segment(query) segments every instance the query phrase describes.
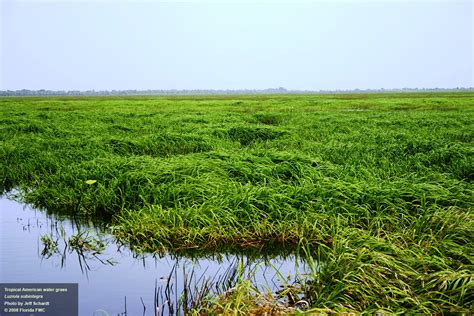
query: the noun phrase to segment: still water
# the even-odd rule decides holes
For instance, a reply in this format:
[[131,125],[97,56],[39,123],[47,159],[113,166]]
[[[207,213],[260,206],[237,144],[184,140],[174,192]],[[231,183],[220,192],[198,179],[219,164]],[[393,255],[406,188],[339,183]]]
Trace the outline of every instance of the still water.
[[[126,315],[156,315],[155,303],[164,314],[169,314],[163,302],[178,300],[183,291],[185,278],[190,288],[201,288],[202,284],[222,283],[236,272],[239,264],[244,267],[245,273],[252,273],[254,282],[258,287],[271,289],[276,291],[281,284],[281,279],[294,280],[296,275],[304,275],[307,266],[293,255],[285,256],[256,257],[239,254],[214,254],[196,258],[173,255],[156,255],[148,254],[137,255],[110,235],[104,225],[81,222],[67,218],[49,214],[13,200],[3,195],[0,199],[0,283],[78,283],[79,291],[79,315]],[[70,237],[79,235],[90,240],[97,241],[96,245],[103,246],[101,251],[88,250],[82,251],[70,246]],[[57,242],[57,247],[45,248],[45,236]]]

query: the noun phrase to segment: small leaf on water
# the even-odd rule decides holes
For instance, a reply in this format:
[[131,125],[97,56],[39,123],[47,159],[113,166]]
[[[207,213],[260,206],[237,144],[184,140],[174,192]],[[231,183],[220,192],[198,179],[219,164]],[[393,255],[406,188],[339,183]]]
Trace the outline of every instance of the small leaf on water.
[[91,185],[97,182],[97,180],[89,180],[85,181],[86,184]]

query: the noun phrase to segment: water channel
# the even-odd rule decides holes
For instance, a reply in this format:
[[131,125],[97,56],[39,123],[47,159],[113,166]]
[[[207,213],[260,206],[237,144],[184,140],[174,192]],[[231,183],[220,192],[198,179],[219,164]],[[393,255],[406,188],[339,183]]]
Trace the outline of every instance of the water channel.
[[[204,283],[213,288],[221,287],[222,291],[236,279],[239,270],[244,274],[251,274],[254,283],[258,288],[277,291],[283,282],[291,282],[298,275],[303,275],[307,268],[305,263],[293,255],[258,255],[217,253],[194,257],[171,254],[136,254],[109,234],[105,224],[87,222],[51,214],[42,210],[38,210],[12,199],[12,195],[5,195],[0,198],[0,283],[78,283],[79,291],[79,315],[156,315],[157,306],[161,314],[170,314],[170,306],[176,313],[177,307],[173,306],[183,293],[184,288],[188,283],[190,291],[202,289]],[[82,248],[70,244],[73,236],[82,237]]]

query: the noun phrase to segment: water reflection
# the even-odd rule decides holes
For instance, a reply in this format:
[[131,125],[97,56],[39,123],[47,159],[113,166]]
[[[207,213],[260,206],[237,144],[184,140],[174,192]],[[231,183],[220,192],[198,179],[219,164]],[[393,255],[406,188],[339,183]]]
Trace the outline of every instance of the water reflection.
[[[306,264],[288,251],[281,255],[256,251],[252,253],[220,253],[136,254],[109,233],[104,223],[43,212],[4,197],[0,201],[0,282],[79,283],[79,315],[102,315],[100,309],[110,315],[124,314],[131,315],[181,314],[193,307],[206,295],[225,293],[234,287],[238,277],[251,279],[256,288],[269,289],[275,292],[282,291],[281,283],[298,284],[298,279],[307,270]],[[287,299],[287,295],[282,292],[282,298]]]
[[[42,259],[48,259],[54,256],[58,256],[61,262],[60,267],[63,268],[66,262],[67,255],[76,254],[81,271],[88,276],[88,273],[91,269],[90,261],[98,262],[104,265],[113,265],[117,262],[112,258],[107,258],[102,256],[105,250],[108,248],[112,238],[86,230],[82,231],[80,230],[75,234],[68,237],[63,226],[59,223],[59,229],[54,230],[48,234],[42,235],[40,238],[43,248],[41,252]],[[55,227],[58,227],[57,221]]]

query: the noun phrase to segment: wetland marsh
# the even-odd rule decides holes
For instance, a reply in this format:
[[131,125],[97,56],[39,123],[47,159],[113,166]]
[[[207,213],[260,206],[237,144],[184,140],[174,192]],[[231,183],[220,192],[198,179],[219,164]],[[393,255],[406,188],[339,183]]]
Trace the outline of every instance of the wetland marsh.
[[[101,220],[116,239],[136,253],[189,253],[259,251],[282,248],[293,249],[309,261],[324,262],[298,290],[315,312],[400,312],[409,311],[427,313],[468,312],[473,310],[474,292],[473,265],[474,93],[377,94],[286,95],[181,97],[98,97],[0,98],[0,185],[3,192],[18,189],[24,202],[51,213]],[[248,312],[249,303],[230,295],[235,304],[222,304],[213,311]]]

